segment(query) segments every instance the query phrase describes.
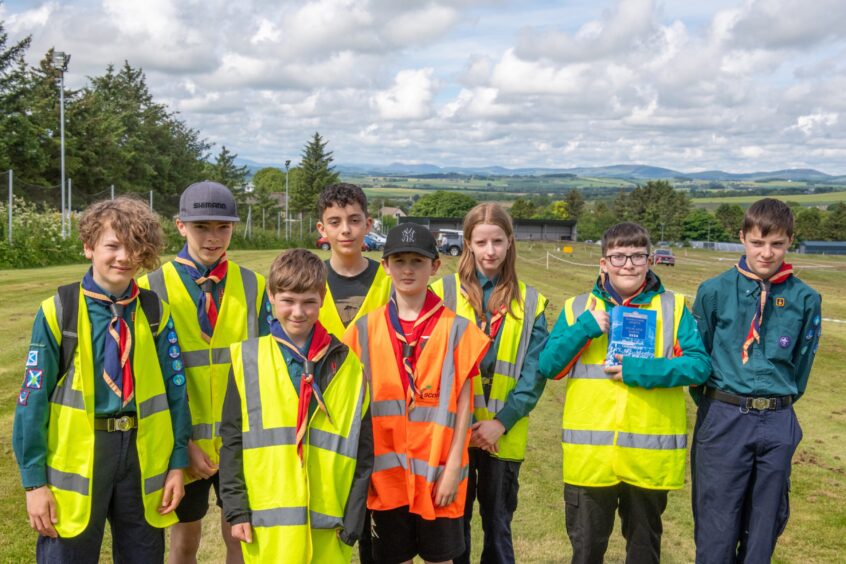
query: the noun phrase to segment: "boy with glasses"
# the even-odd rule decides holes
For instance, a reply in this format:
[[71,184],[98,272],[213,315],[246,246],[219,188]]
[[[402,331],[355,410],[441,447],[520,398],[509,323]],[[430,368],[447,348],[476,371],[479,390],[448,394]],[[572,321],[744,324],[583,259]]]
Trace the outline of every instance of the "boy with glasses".
[[[710,364],[692,316],[686,309],[683,296],[666,290],[651,269],[649,232],[636,223],[619,223],[603,233],[599,278],[591,292],[568,299],[539,360],[539,371],[548,378],[559,379],[568,375],[562,426],[563,472],[566,528],[573,548],[573,563],[602,563],[614,522],[614,515],[619,506],[628,562],[659,563],[663,512],[666,507],[668,490],[684,487],[687,434],[684,387],[704,382],[710,371]],[[606,366],[612,309],[619,306],[655,311],[654,359],[616,355],[616,361]]]

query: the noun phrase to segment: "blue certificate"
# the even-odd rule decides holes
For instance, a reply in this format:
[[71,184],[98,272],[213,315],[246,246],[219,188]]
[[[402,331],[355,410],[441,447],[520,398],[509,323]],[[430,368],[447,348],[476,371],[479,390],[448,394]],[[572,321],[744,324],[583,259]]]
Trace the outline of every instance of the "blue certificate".
[[619,355],[637,358],[654,358],[657,318],[656,312],[652,310],[618,306],[612,310],[610,315],[611,321],[608,350],[605,365],[614,366],[621,364],[614,356]]

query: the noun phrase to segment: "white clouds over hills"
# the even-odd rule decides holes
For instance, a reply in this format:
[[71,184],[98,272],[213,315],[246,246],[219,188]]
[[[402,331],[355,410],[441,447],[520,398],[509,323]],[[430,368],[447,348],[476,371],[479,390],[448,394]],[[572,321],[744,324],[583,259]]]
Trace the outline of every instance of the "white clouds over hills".
[[38,3],[7,0],[0,12],[12,40],[32,33],[31,64],[51,46],[73,53],[68,83],[80,87],[86,75],[100,74],[109,62],[143,67],[153,92],[212,140],[227,145],[242,156],[265,162],[295,157],[315,129],[328,138],[339,162],[434,162],[444,165],[573,166],[637,161],[684,170],[720,169],[738,171],[809,166],[834,173],[846,173],[846,27],[846,4],[840,0],[719,0],[703,3],[675,0],[573,1],[321,0],[312,1],[86,0]]

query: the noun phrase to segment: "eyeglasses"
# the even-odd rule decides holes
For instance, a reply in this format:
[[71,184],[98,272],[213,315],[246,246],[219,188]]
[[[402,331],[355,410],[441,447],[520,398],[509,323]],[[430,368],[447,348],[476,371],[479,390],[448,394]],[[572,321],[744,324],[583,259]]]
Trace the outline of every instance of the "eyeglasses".
[[645,253],[640,253],[631,255],[617,254],[607,255],[605,258],[609,260],[610,264],[615,267],[624,267],[626,263],[630,259],[633,266],[643,266],[647,264],[649,255]]

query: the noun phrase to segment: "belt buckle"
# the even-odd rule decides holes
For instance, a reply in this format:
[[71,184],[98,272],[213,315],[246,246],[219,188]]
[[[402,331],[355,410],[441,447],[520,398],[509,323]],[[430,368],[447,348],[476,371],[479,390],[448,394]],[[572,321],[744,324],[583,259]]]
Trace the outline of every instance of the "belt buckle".
[[764,410],[773,409],[772,402],[772,398],[751,398],[751,408],[760,411]]
[[115,430],[123,432],[128,431],[132,429],[132,419],[128,416],[123,416],[114,420]]

